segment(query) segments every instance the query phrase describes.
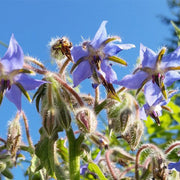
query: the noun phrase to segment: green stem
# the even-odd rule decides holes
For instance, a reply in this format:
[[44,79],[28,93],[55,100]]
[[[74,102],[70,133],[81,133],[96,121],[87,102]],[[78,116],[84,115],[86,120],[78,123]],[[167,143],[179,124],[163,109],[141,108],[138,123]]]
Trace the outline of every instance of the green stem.
[[67,138],[68,138],[69,146],[69,166],[70,180],[80,180],[80,148],[81,144],[84,139],[84,137],[81,133],[77,139],[75,138],[74,133],[72,129],[73,128],[69,128],[66,132]]

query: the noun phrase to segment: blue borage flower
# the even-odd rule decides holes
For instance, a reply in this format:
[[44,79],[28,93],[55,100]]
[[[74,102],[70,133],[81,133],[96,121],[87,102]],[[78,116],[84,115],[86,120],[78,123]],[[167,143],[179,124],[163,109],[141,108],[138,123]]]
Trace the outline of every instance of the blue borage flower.
[[170,170],[174,168],[175,170],[176,168],[176,171],[180,172],[180,161],[173,163],[169,163],[168,165],[168,169],[170,169]]
[[[178,93],[178,90],[173,90],[175,91],[170,91],[168,92],[169,96],[168,94],[168,98],[166,101],[163,97],[161,93],[160,96],[156,99],[150,99],[154,97],[150,96],[149,97],[148,99],[147,97],[147,103],[141,108],[140,109],[140,118],[144,120],[147,120],[147,116],[149,116],[153,118],[159,126],[160,124],[159,116],[163,115],[162,114],[162,109],[167,110],[171,112],[171,109],[166,106],[170,100],[170,98],[174,95]],[[153,104],[150,103],[153,102]]]
[[91,42],[87,41],[83,42],[81,46],[74,46],[71,52],[73,59],[75,63],[73,67],[72,68],[71,72],[73,72],[73,80],[74,86],[78,85],[84,80],[91,77],[93,78],[95,84],[97,85],[101,83],[116,83],[117,79],[117,77],[116,73],[115,73],[112,68],[112,64],[108,61],[113,61],[124,65],[128,65],[127,64],[124,60],[117,57],[115,55],[119,52],[124,49],[129,49],[135,47],[133,44],[123,44],[115,43],[114,41],[119,42],[120,38],[115,36],[109,37],[108,37],[105,26],[107,22],[108,21],[103,21],[95,35],[94,39]]
[[21,94],[23,93],[28,99],[27,90],[33,90],[37,88],[41,85],[45,83],[45,81],[37,80],[33,79],[26,74],[24,73],[30,73],[32,72],[26,69],[23,69],[24,59],[24,55],[22,49],[17,42],[14,37],[14,35],[12,35],[10,41],[9,46],[4,56],[0,61],[0,101],[1,103],[4,95],[8,98],[8,100],[15,104],[18,110],[21,110]]
[[[158,54],[157,54],[150,49],[141,44],[140,47],[140,55],[141,65],[135,70],[133,74],[125,76],[122,80],[118,82],[118,84],[130,89],[138,89],[137,94],[144,86],[144,93],[146,97],[149,96],[149,93],[156,98],[151,98],[154,100],[158,98],[160,96],[159,94],[161,91],[165,99],[167,99],[167,95],[166,92],[165,87],[171,86],[175,81],[180,79],[180,75],[178,71],[175,70],[180,70],[180,47],[179,47],[173,52],[165,56],[164,55],[166,50],[167,49],[163,47]],[[155,102],[151,100],[150,105],[151,105]]]

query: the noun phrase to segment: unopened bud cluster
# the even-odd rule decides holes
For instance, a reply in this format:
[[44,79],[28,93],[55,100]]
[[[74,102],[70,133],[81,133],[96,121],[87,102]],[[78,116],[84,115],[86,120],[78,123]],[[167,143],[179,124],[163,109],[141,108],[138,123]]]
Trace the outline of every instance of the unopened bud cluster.
[[53,78],[49,77],[47,77],[48,84],[45,84],[43,90],[40,91],[38,96],[36,97],[40,96],[41,100],[41,114],[43,121],[43,126],[49,136],[56,132],[61,131],[64,129],[68,129],[70,125],[71,121],[71,118],[70,113],[67,106],[62,97],[60,89],[61,89],[61,87],[57,81],[53,80]]
[[110,107],[107,110],[109,125],[110,130],[112,130],[116,133],[121,135],[121,137],[125,139],[129,144],[132,150],[135,150],[139,143],[143,132],[144,128],[143,124],[139,117],[139,107],[135,99],[131,94],[125,93],[121,96],[122,102],[114,101],[114,104]]

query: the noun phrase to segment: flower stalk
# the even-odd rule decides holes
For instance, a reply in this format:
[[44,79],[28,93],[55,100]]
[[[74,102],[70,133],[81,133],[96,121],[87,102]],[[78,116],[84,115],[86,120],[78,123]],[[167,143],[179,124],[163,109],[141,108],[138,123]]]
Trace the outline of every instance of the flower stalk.
[[25,111],[20,112],[22,113],[22,116],[24,121],[26,133],[27,138],[29,145],[33,150],[34,148],[34,147],[29,131],[29,127],[27,118],[24,112]]

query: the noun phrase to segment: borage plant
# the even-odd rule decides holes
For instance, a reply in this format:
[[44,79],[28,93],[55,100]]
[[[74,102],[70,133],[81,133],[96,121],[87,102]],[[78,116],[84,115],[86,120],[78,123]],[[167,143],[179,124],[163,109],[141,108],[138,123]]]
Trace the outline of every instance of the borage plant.
[[[179,173],[180,169],[178,151],[180,144],[178,140],[178,135],[180,134],[179,117],[180,108],[176,103],[178,103],[179,91],[173,87],[173,83],[180,79],[179,71],[180,69],[180,50],[179,46],[174,52],[166,55],[166,48],[163,47],[157,54],[141,44],[140,47],[140,61],[132,74],[126,76],[120,80],[113,68],[116,63],[127,66],[127,62],[118,56],[119,52],[136,47],[132,44],[121,44],[121,38],[117,36],[108,36],[105,28],[107,21],[103,21],[93,39],[83,42],[79,45],[75,46],[65,37],[53,39],[50,43],[50,49],[52,58],[56,61],[58,71],[49,70],[39,61],[29,56],[24,56],[22,49],[12,34],[7,51],[0,61],[0,104],[5,96],[17,106],[17,113],[15,118],[9,123],[7,137],[6,139],[0,138],[0,169],[1,177],[6,177],[13,180],[13,175],[10,169],[28,159],[30,163],[25,175],[30,179],[56,179],[60,180],[69,179],[73,180],[86,179],[99,179],[103,180],[110,179],[135,179],[139,180],[154,179],[179,179],[180,175]],[[37,112],[41,115],[42,121],[42,126],[39,131],[40,133],[40,139],[37,144],[33,144],[29,130],[27,117],[21,104],[21,93],[31,102],[30,96],[27,91],[36,89],[32,100],[35,101]],[[81,94],[78,85],[86,79],[92,79],[92,89],[95,93],[95,98],[91,95]],[[21,117],[24,122],[28,145],[25,145],[22,140],[22,129],[20,121]],[[100,121],[102,116],[101,112],[107,113],[102,117],[107,119],[104,128],[97,129],[97,125]],[[102,84],[106,91],[106,98],[100,97],[99,88]],[[30,77],[31,74],[38,74],[42,80],[37,80]],[[23,152],[28,152],[32,158],[26,157]],[[119,86],[116,90],[114,85]],[[133,89],[137,89],[136,93]],[[71,69],[69,73],[69,66]]]

